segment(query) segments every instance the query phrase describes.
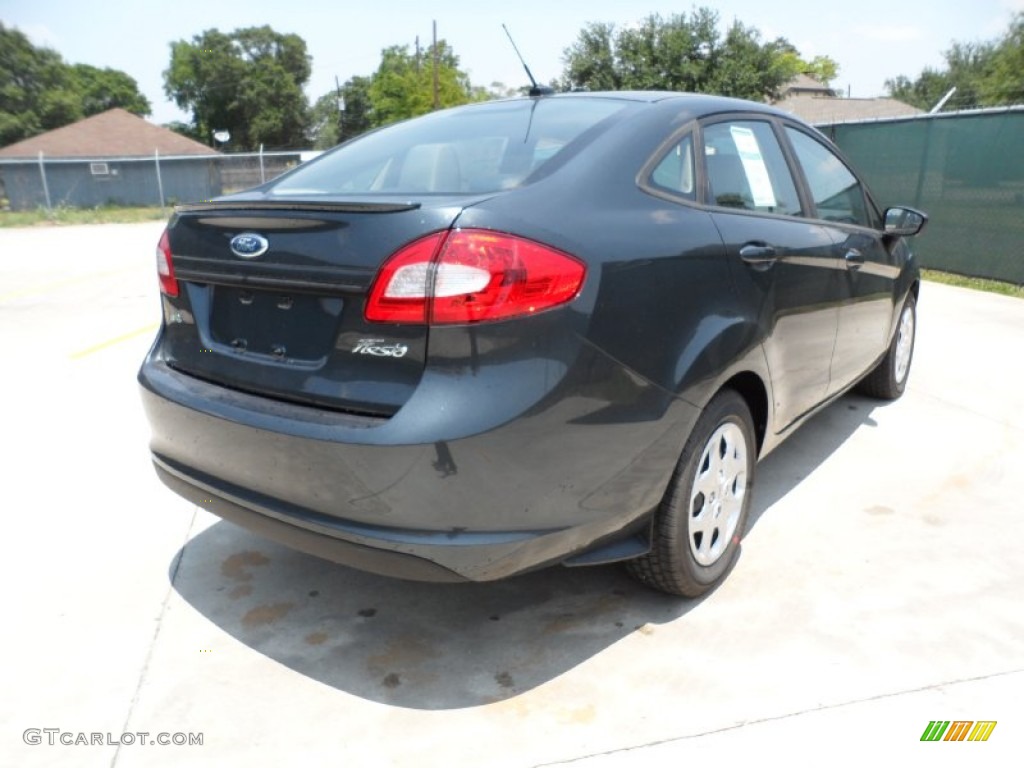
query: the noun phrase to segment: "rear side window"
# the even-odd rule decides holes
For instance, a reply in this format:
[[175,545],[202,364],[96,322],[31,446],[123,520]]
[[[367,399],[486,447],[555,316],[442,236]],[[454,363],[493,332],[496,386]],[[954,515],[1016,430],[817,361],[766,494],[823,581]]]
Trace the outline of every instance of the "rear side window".
[[652,172],[650,179],[654,185],[671,193],[695,200],[695,183],[693,141],[691,136],[687,135],[666,154]]
[[825,146],[801,131],[787,127],[787,134],[806,177],[817,211],[817,217],[830,221],[858,224],[865,227],[872,226],[871,218],[865,202],[865,195],[860,183],[842,161]]
[[489,192],[515,187],[603,121],[626,107],[628,102],[611,99],[572,98],[520,100],[465,107],[436,113],[385,128],[345,145],[281,178],[270,190],[277,196],[372,194],[451,194]]
[[704,161],[707,174],[709,204],[765,213],[796,215],[801,213],[798,193],[784,155],[771,125],[761,121],[728,121],[706,126],[704,130]]

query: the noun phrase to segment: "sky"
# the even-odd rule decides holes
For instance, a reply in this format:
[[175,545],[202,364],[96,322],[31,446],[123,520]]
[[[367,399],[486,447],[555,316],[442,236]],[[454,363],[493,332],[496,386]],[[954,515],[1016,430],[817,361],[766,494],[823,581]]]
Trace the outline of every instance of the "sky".
[[348,2],[341,0],[173,0],[0,0],[0,21],[25,33],[34,44],[55,48],[68,62],[120,69],[134,77],[154,108],[150,119],[157,123],[189,119],[163,94],[162,71],[168,67],[171,41],[187,40],[211,27],[228,33],[236,28],[268,24],[279,32],[295,32],[305,40],[312,59],[312,74],[306,90],[311,102],[351,76],[373,74],[384,47],[429,42],[434,19],[440,36],[449,42],[475,86],[499,81],[513,87],[525,84],[527,79],[502,29],[507,24],[537,81],[546,82],[561,75],[563,53],[587,22],[600,21],[629,26],[654,12],[666,16],[704,5],[718,11],[723,26],[737,20],[760,31],[764,40],[785,36],[807,60],[824,54],[839,62],[839,74],[832,86],[859,98],[884,95],[884,80],[903,74],[913,78],[925,67],[942,67],[942,53],[954,42],[989,40],[1005,31],[1014,11],[1024,11],[1024,0],[871,0],[835,4],[756,0],[680,3],[617,0],[515,0],[509,3],[467,2],[463,0]]

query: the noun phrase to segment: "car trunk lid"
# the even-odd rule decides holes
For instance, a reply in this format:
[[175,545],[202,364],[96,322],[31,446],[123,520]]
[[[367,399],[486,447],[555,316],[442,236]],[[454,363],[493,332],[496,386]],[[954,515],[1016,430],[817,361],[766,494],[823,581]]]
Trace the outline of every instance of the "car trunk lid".
[[401,407],[419,381],[425,361],[428,326],[368,323],[363,316],[366,297],[378,266],[405,243],[431,232],[449,229],[469,201],[444,198],[425,203],[396,200],[294,202],[257,200],[227,200],[178,207],[167,231],[179,292],[178,298],[165,296],[164,356],[169,365],[194,376],[245,391],[313,405],[386,417]]

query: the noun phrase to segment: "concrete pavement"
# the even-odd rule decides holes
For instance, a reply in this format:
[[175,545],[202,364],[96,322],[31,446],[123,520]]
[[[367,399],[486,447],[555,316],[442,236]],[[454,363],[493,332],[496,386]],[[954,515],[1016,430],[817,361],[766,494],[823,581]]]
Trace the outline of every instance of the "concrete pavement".
[[[209,765],[493,766],[678,764],[692,760],[784,759],[794,765],[925,762],[929,765],[1017,765],[1024,750],[1024,503],[1024,301],[925,283],[919,307],[920,333],[908,393],[894,405],[849,395],[811,422],[759,466],[753,518],[738,565],[724,586],[701,601],[677,601],[638,587],[616,567],[550,570],[495,584],[443,586],[400,582],[352,571],[264,541],[176,498],[155,479],[146,451],[147,433],[133,378],[159,318],[153,251],[161,224],[0,231],[0,343],[7,352],[1,380],[4,532],[0,546],[5,631],[0,636],[0,765],[122,766]],[[999,721],[986,743],[921,743],[921,733],[933,719]],[[202,745],[149,745],[160,734],[202,734]],[[66,740],[104,736],[96,745],[61,745]],[[40,729],[40,744],[26,744],[26,729]]]

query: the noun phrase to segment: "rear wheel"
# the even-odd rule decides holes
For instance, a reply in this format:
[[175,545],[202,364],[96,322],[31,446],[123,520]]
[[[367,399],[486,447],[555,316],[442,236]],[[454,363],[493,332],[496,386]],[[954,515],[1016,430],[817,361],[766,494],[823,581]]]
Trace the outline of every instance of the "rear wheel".
[[916,331],[916,303],[913,294],[909,294],[902,310],[895,335],[885,356],[879,363],[858,385],[858,390],[864,394],[881,399],[894,400],[900,397],[905,390],[909,376],[910,365],[912,361]]
[[737,557],[749,510],[756,449],[752,419],[745,401],[735,392],[727,390],[714,397],[698,420],[685,446],[666,494],[655,517],[652,552],[627,563],[628,571],[642,582],[667,593],[687,597],[698,597],[716,586],[723,580]]

